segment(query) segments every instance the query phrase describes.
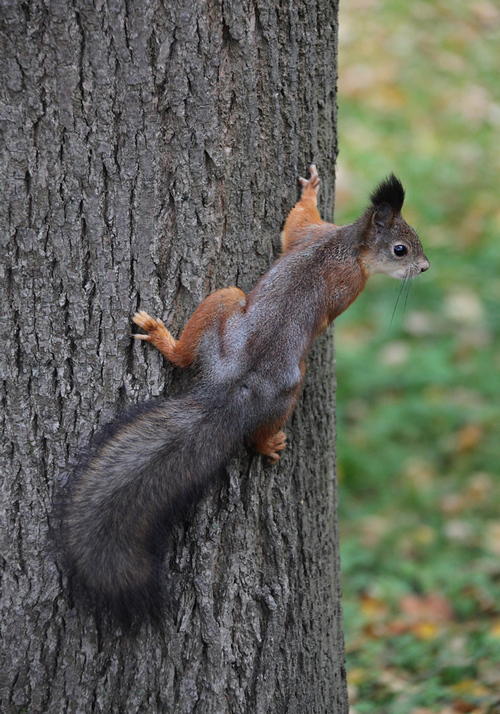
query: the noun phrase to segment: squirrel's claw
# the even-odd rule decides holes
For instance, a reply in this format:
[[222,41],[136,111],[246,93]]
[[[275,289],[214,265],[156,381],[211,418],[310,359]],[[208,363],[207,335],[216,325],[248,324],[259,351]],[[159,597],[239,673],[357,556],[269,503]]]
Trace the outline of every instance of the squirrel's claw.
[[160,320],[154,320],[149,314],[142,310],[134,314],[132,319],[135,324],[144,329],[150,329],[160,322],[162,324]]
[[163,356],[178,366],[189,366],[192,360],[176,359],[176,354],[177,342],[172,336],[170,332],[166,329],[162,320],[153,318],[147,313],[141,310],[133,315],[132,319],[134,323],[144,330],[147,334],[134,333],[132,336],[136,339],[148,342],[157,348]]
[[[154,332],[158,330],[165,330],[164,323],[159,319],[156,320],[144,311],[140,311],[135,313],[132,319],[134,323],[147,332],[150,333]],[[135,334],[133,335],[139,339],[149,339],[149,335],[141,335]]]
[[155,331],[159,323],[163,326],[163,322],[155,320],[144,311],[141,310],[134,314],[132,318],[133,322],[149,334],[131,334],[136,339],[146,341],[151,341],[151,333]]

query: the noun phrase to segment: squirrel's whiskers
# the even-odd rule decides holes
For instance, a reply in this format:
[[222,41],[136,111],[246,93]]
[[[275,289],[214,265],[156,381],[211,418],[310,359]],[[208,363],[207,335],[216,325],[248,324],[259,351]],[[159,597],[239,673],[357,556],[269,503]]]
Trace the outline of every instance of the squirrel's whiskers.
[[410,291],[411,291],[413,276],[409,274],[402,278],[400,286],[397,295],[394,307],[392,313],[389,325],[389,331],[391,329],[397,309],[400,299],[403,293],[405,296],[403,306],[403,315],[405,314],[407,306]]

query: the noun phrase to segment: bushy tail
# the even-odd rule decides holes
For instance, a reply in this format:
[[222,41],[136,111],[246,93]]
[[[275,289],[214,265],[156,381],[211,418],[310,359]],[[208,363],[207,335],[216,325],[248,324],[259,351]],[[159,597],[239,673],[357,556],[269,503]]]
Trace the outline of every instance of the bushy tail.
[[147,402],[139,405],[106,428],[74,475],[64,515],[63,532],[68,559],[76,582],[83,585],[95,599],[107,602],[122,621],[127,622],[156,610],[161,602],[159,587],[160,559],[165,538],[173,526],[221,471],[238,444],[242,442],[248,431],[236,400],[225,394],[205,396],[201,388],[162,402]]

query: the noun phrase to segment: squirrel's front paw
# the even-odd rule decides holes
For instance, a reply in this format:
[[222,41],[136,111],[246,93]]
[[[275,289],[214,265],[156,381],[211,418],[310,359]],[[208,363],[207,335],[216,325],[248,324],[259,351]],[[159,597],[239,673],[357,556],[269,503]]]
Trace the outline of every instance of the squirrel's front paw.
[[310,164],[309,169],[310,177],[308,180],[301,177],[299,177],[299,181],[302,187],[302,195],[309,190],[313,192],[316,196],[318,194],[320,181],[316,166],[315,164]]
[[138,311],[133,317],[133,322],[147,332],[146,336],[142,334],[133,334],[134,338],[147,341],[151,341],[158,330],[165,329],[163,322],[160,320],[156,320],[144,311]]
[[156,320],[150,316],[144,311],[139,311],[133,317],[133,322],[143,329],[148,334],[134,334],[133,337],[140,340],[148,341],[154,346],[169,360],[174,361],[177,342],[166,328],[160,319]]
[[133,322],[147,332],[147,335],[137,334],[133,334],[133,337],[137,339],[147,341],[159,350],[164,357],[177,366],[184,368],[190,366],[193,360],[192,353],[179,351],[179,341],[175,340],[171,334],[165,327],[163,323],[160,319],[156,320],[148,315],[145,311],[139,311],[133,317]]

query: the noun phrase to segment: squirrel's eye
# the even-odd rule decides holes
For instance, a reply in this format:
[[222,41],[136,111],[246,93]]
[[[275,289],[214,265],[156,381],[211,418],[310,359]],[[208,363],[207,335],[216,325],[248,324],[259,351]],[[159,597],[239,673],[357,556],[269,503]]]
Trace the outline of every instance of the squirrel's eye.
[[394,246],[393,250],[394,254],[398,257],[401,257],[407,254],[408,250],[406,246],[401,244],[399,244]]

